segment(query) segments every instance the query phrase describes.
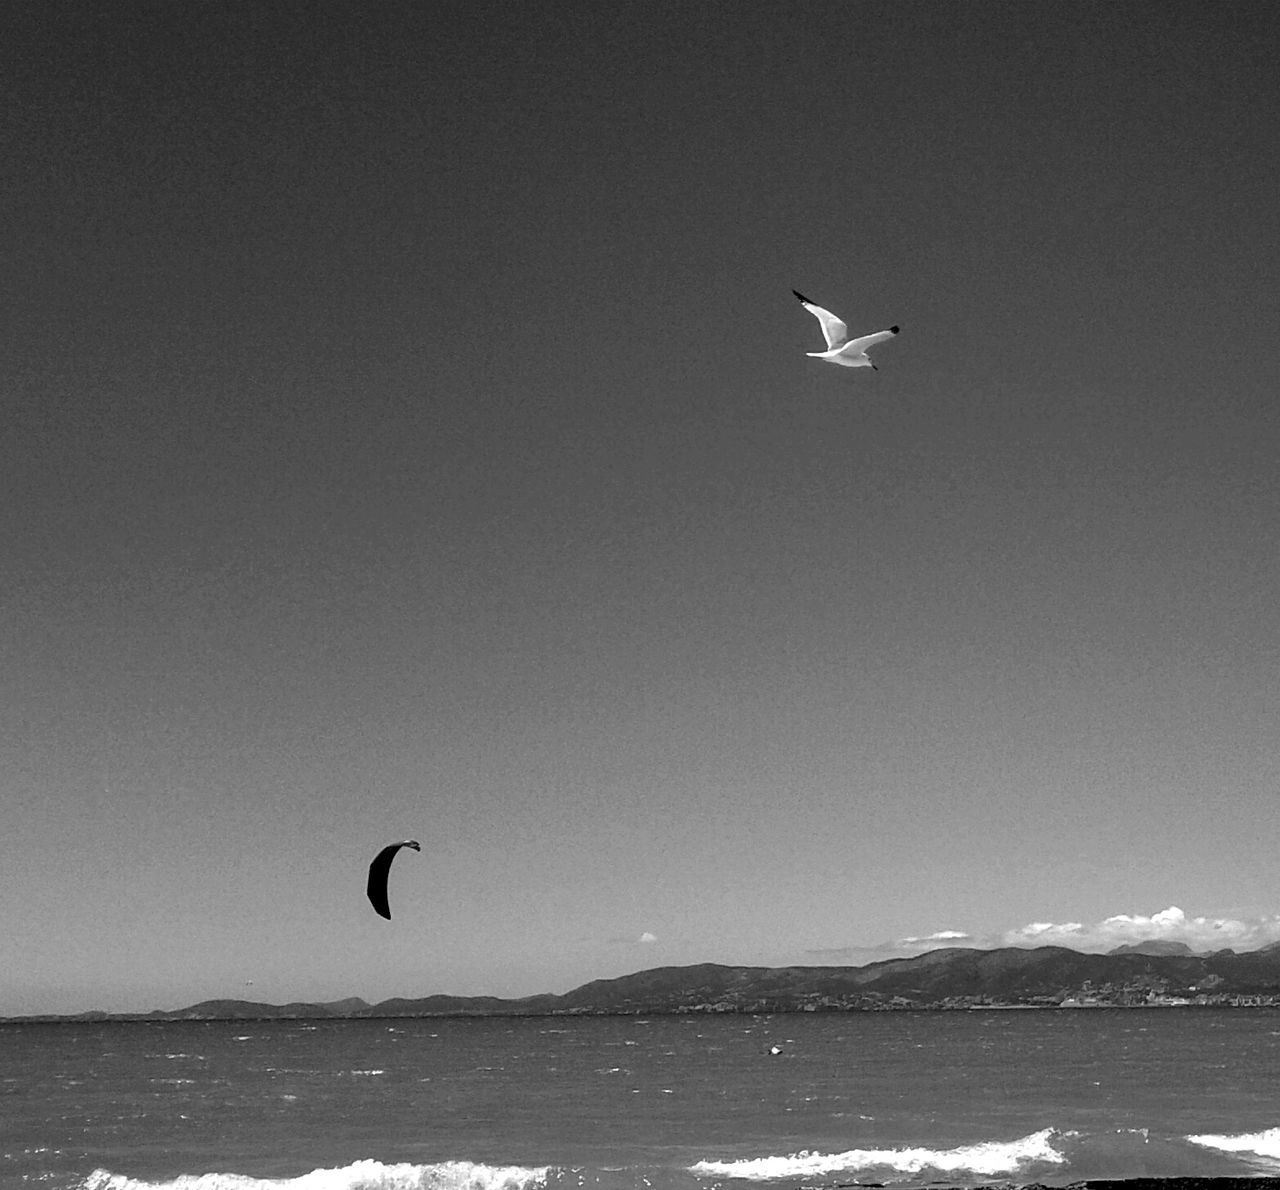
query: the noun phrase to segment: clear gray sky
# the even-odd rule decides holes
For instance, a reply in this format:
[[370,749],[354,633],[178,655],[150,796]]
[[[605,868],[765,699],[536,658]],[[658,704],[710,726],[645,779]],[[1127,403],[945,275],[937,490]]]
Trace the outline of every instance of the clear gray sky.
[[[1279,30],[1271,3],[570,3],[156,3],[14,4],[5,14],[0,554],[0,1013],[177,1007],[214,995],[269,1000],[562,991],[588,979],[671,963],[864,961],[944,939],[1108,942],[1143,931],[1252,945],[1280,937],[1280,683],[1280,137]],[[901,324],[872,373],[806,359],[822,342],[794,287],[866,332]],[[364,901],[365,865],[386,841],[420,838],[394,865],[389,923]]]

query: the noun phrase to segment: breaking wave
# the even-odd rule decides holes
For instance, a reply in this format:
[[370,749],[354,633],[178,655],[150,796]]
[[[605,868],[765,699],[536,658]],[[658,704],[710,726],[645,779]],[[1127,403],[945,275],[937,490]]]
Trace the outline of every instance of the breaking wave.
[[1155,1181],[1192,1177],[1204,1181],[1243,1173],[1280,1174],[1280,1127],[1239,1134],[1162,1134],[1145,1127],[1085,1131],[1048,1127],[1011,1140],[988,1139],[953,1147],[917,1145],[695,1160],[696,1150],[666,1164],[556,1165],[537,1167],[452,1161],[431,1164],[387,1163],[369,1159],[290,1177],[260,1177],[228,1172],[186,1173],[167,1180],[147,1180],[101,1169],[64,1187],[68,1190],[730,1190],[734,1183],[768,1183],[771,1190],[814,1190],[815,1186],[865,1185],[974,1187],[993,1179],[1019,1185],[1140,1177]]
[[691,1168],[694,1174],[763,1181],[870,1171],[885,1171],[915,1175],[927,1170],[950,1175],[976,1174],[986,1176],[1017,1173],[1034,1164],[1062,1165],[1067,1159],[1051,1142],[1056,1130],[1048,1128],[1006,1143],[991,1141],[950,1149],[937,1150],[926,1148],[856,1149],[834,1154],[803,1152],[785,1156],[770,1156],[734,1161],[700,1161]]
[[80,1190],[542,1190],[546,1183],[548,1168],[498,1167],[459,1161],[424,1165],[404,1163],[384,1164],[374,1160],[363,1160],[340,1168],[323,1168],[292,1178],[258,1178],[232,1173],[185,1174],[171,1180],[158,1182],[140,1180],[98,1169],[82,1182]]
[[1207,1134],[1189,1135],[1185,1138],[1191,1143],[1199,1146],[1237,1155],[1243,1159],[1271,1171],[1280,1169],[1280,1126],[1259,1132],[1236,1134]]

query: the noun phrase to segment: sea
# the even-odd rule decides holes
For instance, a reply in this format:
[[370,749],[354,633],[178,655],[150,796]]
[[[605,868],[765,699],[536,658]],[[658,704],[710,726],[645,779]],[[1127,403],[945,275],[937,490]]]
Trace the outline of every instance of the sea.
[[1275,1177],[1280,1174],[1280,1008],[1181,1008],[516,1018],[7,1023],[0,1026],[0,1186],[71,1190],[832,1190],[862,1186],[1064,1185],[1090,1179]]

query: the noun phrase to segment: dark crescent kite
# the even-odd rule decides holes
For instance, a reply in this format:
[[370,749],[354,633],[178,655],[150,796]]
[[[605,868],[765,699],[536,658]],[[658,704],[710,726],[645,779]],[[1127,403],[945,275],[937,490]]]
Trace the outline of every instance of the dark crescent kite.
[[407,847],[417,851],[421,850],[419,843],[415,840],[407,840],[384,847],[369,865],[367,888],[367,896],[375,911],[381,916],[389,920],[391,916],[388,899],[388,878],[391,864],[400,848]]

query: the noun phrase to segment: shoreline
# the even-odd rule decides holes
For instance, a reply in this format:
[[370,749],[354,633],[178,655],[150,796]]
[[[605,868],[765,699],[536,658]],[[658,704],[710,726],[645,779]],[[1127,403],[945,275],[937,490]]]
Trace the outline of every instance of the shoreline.
[[[1060,1184],[1034,1183],[994,1183],[971,1187],[967,1190],[1280,1190],[1280,1176],[1271,1175],[1235,1176],[1201,1176],[1141,1177],[1114,1179],[1089,1179]],[[868,1183],[839,1183],[844,1187],[862,1186],[864,1190],[870,1188]],[[960,1187],[947,1187],[946,1190],[966,1190]],[[932,1190],[943,1190],[935,1186]]]

